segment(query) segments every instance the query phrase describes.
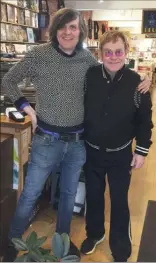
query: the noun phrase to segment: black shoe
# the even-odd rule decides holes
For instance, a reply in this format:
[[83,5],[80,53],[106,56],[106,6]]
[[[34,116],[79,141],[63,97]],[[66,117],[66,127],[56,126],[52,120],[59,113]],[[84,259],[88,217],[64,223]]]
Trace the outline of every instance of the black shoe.
[[88,254],[92,254],[95,250],[96,246],[101,243],[104,239],[105,236],[101,237],[100,239],[96,239],[88,238],[84,240],[81,246],[81,250],[80,248],[81,253],[88,255]]
[[114,262],[127,262],[127,259],[119,258],[114,258]]
[[11,243],[10,242],[6,250],[5,254],[3,258],[3,261],[1,262],[14,262],[17,256],[18,252],[15,248],[13,244]]
[[79,250],[76,246],[71,240],[70,242],[70,246],[69,250],[68,255],[77,255],[75,256],[79,257],[80,260],[80,251]]

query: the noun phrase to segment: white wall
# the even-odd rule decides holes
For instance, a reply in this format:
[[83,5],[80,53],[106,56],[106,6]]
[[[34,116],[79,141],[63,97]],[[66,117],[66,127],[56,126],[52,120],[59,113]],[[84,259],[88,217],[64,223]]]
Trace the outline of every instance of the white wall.
[[141,21],[108,21],[108,26],[111,27],[117,27],[121,29],[119,30],[125,31],[129,31],[133,34],[141,34]]
[[142,19],[142,10],[125,10],[121,9],[123,10],[93,10],[92,16],[92,20],[99,21],[110,21],[108,20],[114,21],[112,20],[119,21],[141,21]]

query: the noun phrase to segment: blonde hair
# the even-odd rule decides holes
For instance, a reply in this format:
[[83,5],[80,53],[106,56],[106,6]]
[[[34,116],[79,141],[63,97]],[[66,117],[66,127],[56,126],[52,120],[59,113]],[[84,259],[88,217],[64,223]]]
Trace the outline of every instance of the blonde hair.
[[105,32],[102,36],[100,40],[100,45],[99,45],[101,52],[103,47],[106,43],[111,42],[116,43],[120,37],[121,40],[122,38],[123,44],[124,42],[125,50],[128,51],[129,51],[129,42],[127,37],[123,32],[119,31],[107,31],[109,32]]

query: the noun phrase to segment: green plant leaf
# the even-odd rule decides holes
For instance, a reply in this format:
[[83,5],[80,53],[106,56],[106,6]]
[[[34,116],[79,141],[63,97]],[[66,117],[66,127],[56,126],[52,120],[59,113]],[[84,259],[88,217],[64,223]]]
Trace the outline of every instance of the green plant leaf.
[[25,254],[19,257],[18,256],[14,262],[30,262],[30,259],[28,253]]
[[12,238],[12,242],[17,250],[20,251],[27,251],[28,249],[26,242],[22,239],[18,238]]
[[59,260],[53,255],[44,255],[44,260],[47,262],[58,262]]
[[57,233],[55,233],[52,239],[52,248],[54,256],[56,256],[58,258],[62,258],[63,256],[64,250],[63,241],[61,237],[62,236]]
[[74,255],[70,255],[66,256],[60,259],[62,260],[59,261],[64,262],[68,261],[71,262],[80,262],[80,258],[78,256]]
[[47,237],[45,236],[38,238],[36,243],[36,247],[41,247],[43,243],[47,240]]
[[63,241],[63,245],[64,249],[63,253],[63,257],[67,255],[69,251],[70,245],[70,239],[68,234],[67,233],[63,233],[62,232],[61,237]]
[[41,247],[40,246],[39,251],[40,251],[42,255],[49,255],[51,251],[51,249],[45,249]]
[[37,242],[37,233],[34,231],[32,232],[27,236],[26,241],[27,247],[30,249],[36,246]]
[[34,250],[30,250],[29,253],[30,256],[33,261],[38,262],[44,262],[44,258],[41,253],[38,249],[32,249]]

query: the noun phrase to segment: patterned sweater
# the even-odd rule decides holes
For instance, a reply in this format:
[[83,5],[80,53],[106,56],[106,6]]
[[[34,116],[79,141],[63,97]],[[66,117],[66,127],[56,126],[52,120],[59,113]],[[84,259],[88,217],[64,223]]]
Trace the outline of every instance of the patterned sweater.
[[36,89],[36,110],[38,121],[42,121],[48,125],[46,128],[56,132],[60,126],[60,131],[64,128],[78,126],[83,123],[84,117],[84,83],[85,75],[89,67],[98,64],[96,60],[89,51],[85,49],[77,50],[74,56],[70,57],[64,56],[58,52],[52,45],[51,43],[47,43],[35,47],[25,55],[23,59],[10,69],[9,73],[6,73],[2,81],[5,92],[11,99],[14,103],[18,100],[22,105],[25,101],[25,99],[21,99],[23,95],[16,85],[25,78],[30,77],[33,84]]

